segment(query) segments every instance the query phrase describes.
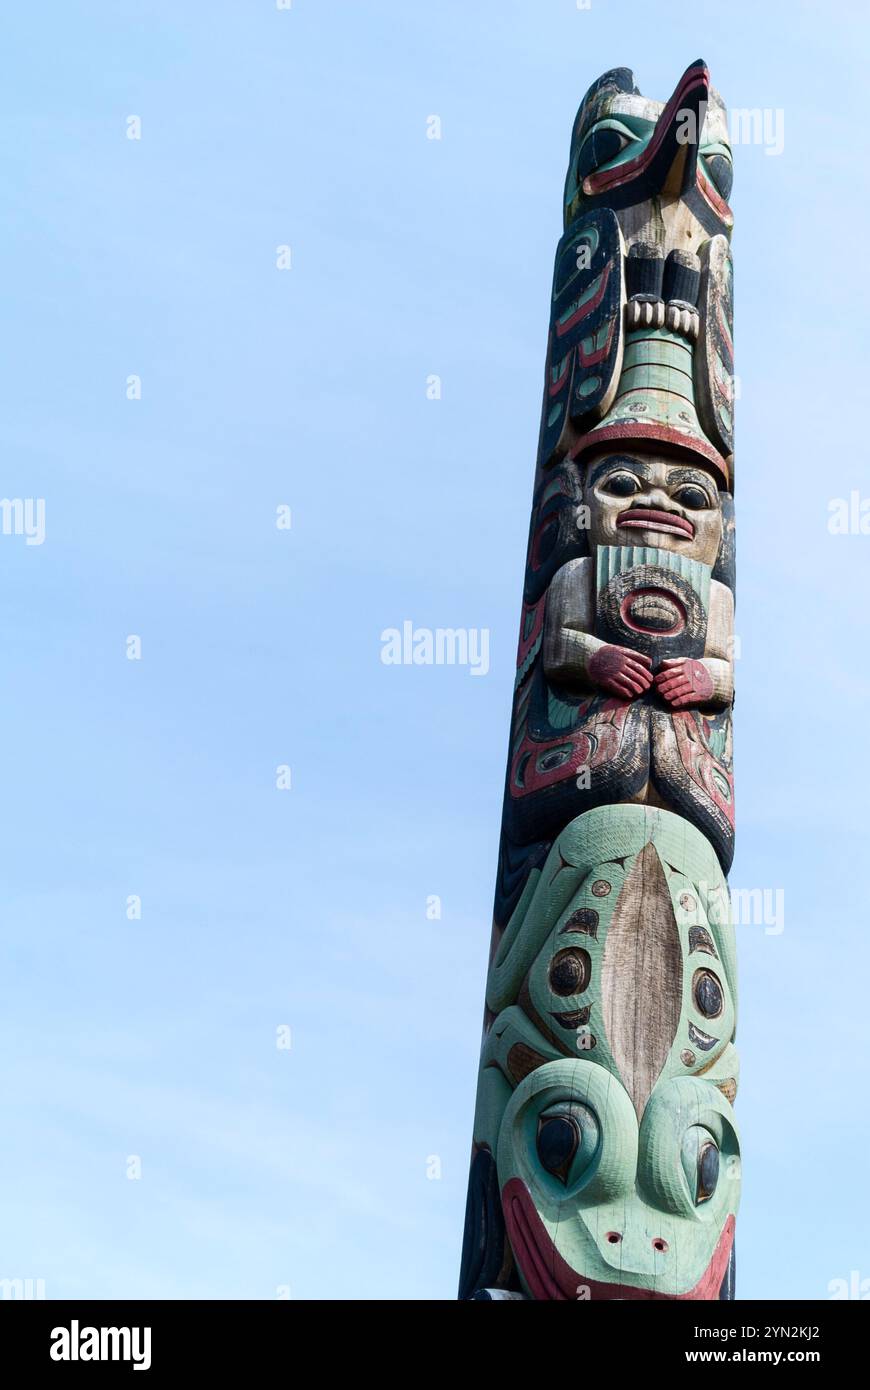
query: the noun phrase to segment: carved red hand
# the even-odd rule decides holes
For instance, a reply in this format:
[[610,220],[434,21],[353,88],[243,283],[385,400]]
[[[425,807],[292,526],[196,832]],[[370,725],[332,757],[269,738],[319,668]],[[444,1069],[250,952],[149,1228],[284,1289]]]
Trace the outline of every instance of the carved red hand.
[[688,658],[673,658],[665,660],[655,677],[655,684],[658,692],[666,702],[675,708],[684,708],[709,702],[713,694],[713,681],[708,671],[701,661]]
[[616,695],[630,700],[642,694],[652,683],[651,659],[645,654],[615,645],[608,644],[603,646],[593,655],[588,664],[588,673],[591,680],[596,684]]

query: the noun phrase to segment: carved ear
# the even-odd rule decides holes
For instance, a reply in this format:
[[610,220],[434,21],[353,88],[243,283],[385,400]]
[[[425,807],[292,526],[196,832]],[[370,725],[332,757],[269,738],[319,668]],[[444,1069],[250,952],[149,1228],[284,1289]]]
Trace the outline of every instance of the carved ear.
[[720,496],[722,511],[723,530],[719,553],[712,574],[712,578],[724,584],[734,593],[736,578],[736,561],[735,557],[736,545],[734,505],[733,497],[730,493],[721,491]]

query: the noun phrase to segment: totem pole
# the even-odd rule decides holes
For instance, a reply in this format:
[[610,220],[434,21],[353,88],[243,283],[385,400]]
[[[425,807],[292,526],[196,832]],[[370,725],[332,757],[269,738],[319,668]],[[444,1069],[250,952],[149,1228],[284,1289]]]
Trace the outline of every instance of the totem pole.
[[735,944],[726,878],[733,854],[734,815],[731,734],[734,561],[732,406],[731,156],[724,108],[701,60],[689,66],[666,105],[641,96],[628,69],[609,70],[588,90],[574,124],[564,203],[565,230],[556,252],[541,429],[525,576],[460,1288],[462,1299],[712,1299],[733,1297],[733,1247],[741,1161],[732,1103],[737,1089]]

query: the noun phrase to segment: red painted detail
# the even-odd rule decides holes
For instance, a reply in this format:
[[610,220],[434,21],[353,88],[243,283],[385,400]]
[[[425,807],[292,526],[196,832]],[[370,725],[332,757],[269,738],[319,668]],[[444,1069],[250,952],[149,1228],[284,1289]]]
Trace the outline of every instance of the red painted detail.
[[571,317],[563,323],[554,325],[556,337],[562,337],[600,305],[604,297],[614,261],[608,261],[601,273],[599,289],[590,299],[583,303]]
[[527,1187],[521,1179],[513,1177],[502,1188],[502,1204],[512,1250],[533,1298],[540,1301],[577,1301],[581,1291],[584,1300],[622,1300],[712,1301],[717,1299],[729,1261],[734,1237],[735,1217],[728,1215],[707,1268],[694,1286],[682,1293],[668,1294],[637,1284],[608,1282],[590,1279],[574,1269],[565,1261],[552,1241],[535,1207]]
[[551,528],[558,528],[559,523],[557,514],[551,512],[536,529],[533,539],[529,564],[531,569],[535,571],[539,568],[540,562],[539,555],[541,543]]
[[561,375],[555,383],[551,383],[548,388],[548,393],[550,397],[557,395],[561,390],[569,376],[571,367],[571,354],[569,353],[565,360],[566,363],[565,368]]
[[617,525],[638,529],[647,529],[664,530],[670,533],[681,531],[691,538],[695,536],[695,527],[691,521],[672,512],[649,508],[634,507],[622,512],[617,516]]
[[687,70],[657,121],[656,128],[645,150],[634,158],[611,169],[591,173],[584,178],[582,187],[585,194],[590,196],[621,186],[643,173],[654,159],[671,130],[689,92],[700,86],[707,94],[710,83],[710,75],[706,66],[696,64]]
[[655,677],[655,682],[658,692],[665,701],[677,709],[709,703],[713,693],[713,681],[708,670],[701,661],[689,658],[674,658],[665,661]]
[[699,161],[697,167],[696,183],[703,196],[708,203],[728,227],[733,226],[733,214],[729,205],[721,196],[704,174]]
[[[733,827],[735,818],[733,775],[715,759],[701,738],[696,715],[690,710],[683,712],[674,710],[671,715],[680,758],[689,777],[702,789],[705,794],[722,812],[729,824]],[[729,786],[730,798],[724,797],[712,775],[714,767]]]
[[[520,623],[520,636],[518,644],[517,661],[517,670],[522,664],[543,629],[546,604],[546,594],[536,605],[523,605]],[[534,617],[527,638],[523,639],[522,635],[525,630],[527,614],[534,611]]]
[[672,427],[650,422],[625,421],[596,429],[582,436],[578,444],[570,452],[570,458],[575,461],[591,450],[601,450],[605,444],[614,441],[630,441],[668,444],[681,456],[694,459],[701,458],[714,470],[727,488],[729,484],[729,473],[727,461],[707,440],[697,436],[691,436]]
[[[686,614],[683,602],[673,593],[662,588],[649,587],[632,590],[626,595],[620,606],[620,617],[627,627],[635,631],[662,637],[675,635],[684,629],[686,621]],[[652,629],[637,622],[630,612],[630,608],[637,598],[645,595],[662,595],[678,612],[678,617],[671,627],[666,629]]]
[[598,649],[588,662],[588,676],[594,683],[622,698],[632,699],[643,693],[652,684],[651,660],[645,654],[615,645],[607,644]]
[[[615,761],[619,753],[631,701],[626,698],[609,698],[602,702],[584,729],[544,741],[533,740],[526,734],[512,762],[509,780],[510,795],[516,799],[534,793],[565,780],[575,780],[583,769],[593,769]],[[569,742],[574,746],[570,757],[556,767],[541,770],[537,769],[537,759],[551,749],[562,746]],[[516,785],[516,771],[524,759],[527,759],[522,788]]]
[[587,355],[583,350],[582,343],[578,344],[577,350],[580,363],[583,367],[590,367],[596,365],[605,359],[610,353],[617,325],[617,317],[613,316],[610,321],[606,343],[602,347]]

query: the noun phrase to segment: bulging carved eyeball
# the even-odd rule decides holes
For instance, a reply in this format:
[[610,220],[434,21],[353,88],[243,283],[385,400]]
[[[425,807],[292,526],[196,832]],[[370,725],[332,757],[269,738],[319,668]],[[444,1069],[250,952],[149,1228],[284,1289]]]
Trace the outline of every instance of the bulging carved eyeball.
[[536,1139],[537,1154],[543,1168],[567,1187],[576,1183],[586,1170],[597,1152],[600,1138],[598,1119],[589,1107],[575,1101],[558,1101],[539,1115]]

